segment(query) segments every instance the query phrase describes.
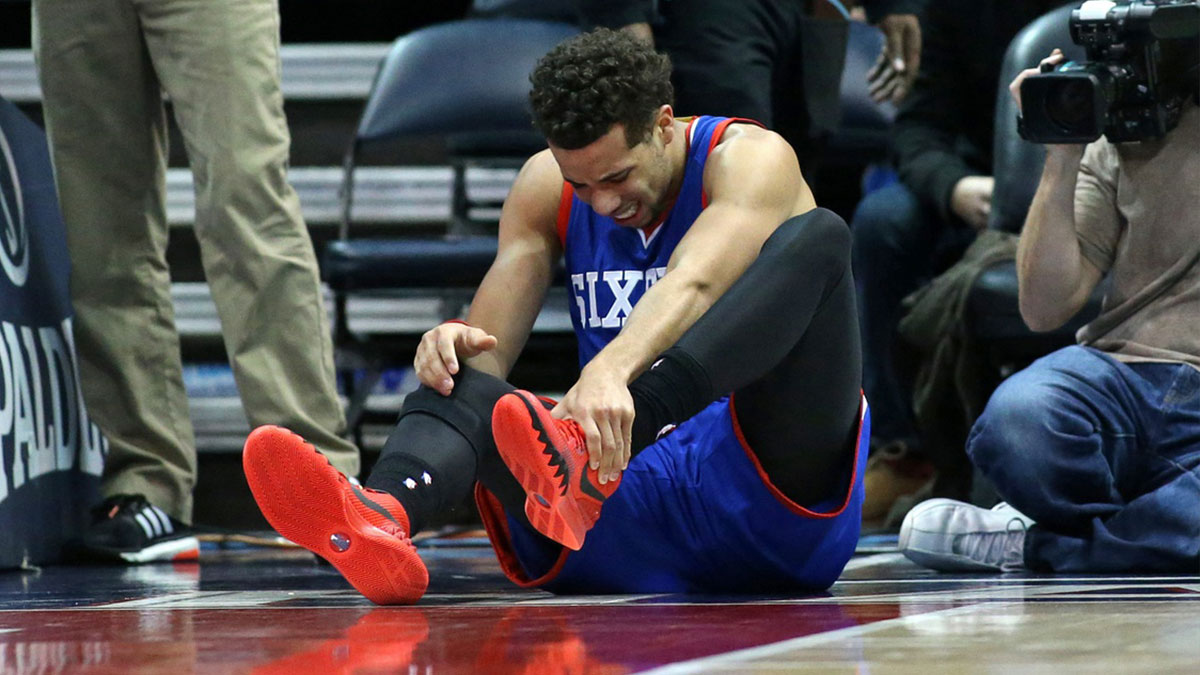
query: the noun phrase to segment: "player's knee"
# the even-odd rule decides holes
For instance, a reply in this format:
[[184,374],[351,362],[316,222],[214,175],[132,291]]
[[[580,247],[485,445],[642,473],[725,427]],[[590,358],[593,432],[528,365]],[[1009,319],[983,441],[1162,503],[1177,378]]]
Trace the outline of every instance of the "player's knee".
[[513,390],[512,386],[501,379],[463,365],[462,370],[454,377],[455,385],[450,396],[445,396],[434,390],[423,386],[406,396],[399,417],[418,412],[434,416],[448,423],[465,436],[472,438],[485,431],[490,435],[490,414],[497,400],[503,395]]
[[787,220],[769,237],[763,247],[763,254],[769,253],[782,256],[794,264],[802,264],[809,269],[818,268],[828,268],[830,272],[840,275],[850,263],[851,235],[848,226],[838,215],[826,209],[818,208]]

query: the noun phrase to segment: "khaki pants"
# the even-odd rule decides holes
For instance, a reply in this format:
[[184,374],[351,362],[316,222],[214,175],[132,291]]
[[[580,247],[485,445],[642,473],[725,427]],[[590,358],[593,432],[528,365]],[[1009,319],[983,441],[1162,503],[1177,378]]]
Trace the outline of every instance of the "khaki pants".
[[335,392],[330,328],[322,303],[314,251],[286,173],[290,141],[282,106],[279,67],[279,18],[276,0],[35,0],[34,41],[44,95],[44,112],[73,268],[71,286],[82,387],[89,413],[111,442],[102,484],[103,494],[140,493],[178,519],[190,522],[196,467],[194,436],[188,414],[165,255],[168,233],[165,210],[166,120],[161,91],[171,98],[194,176],[196,193],[196,235],[241,398],[251,425],[278,424],[294,430],[327,454],[334,465],[353,476],[359,469],[358,450],[342,437],[346,421]]

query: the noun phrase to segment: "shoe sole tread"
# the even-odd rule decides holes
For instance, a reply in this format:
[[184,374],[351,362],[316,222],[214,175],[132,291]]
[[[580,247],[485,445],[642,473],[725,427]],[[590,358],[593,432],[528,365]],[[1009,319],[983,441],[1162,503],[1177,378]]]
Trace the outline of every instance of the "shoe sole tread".
[[[339,479],[339,475],[326,459],[298,436],[280,428],[265,427],[254,431],[247,442],[243,460],[246,477],[255,499],[267,520],[280,535],[328,561],[362,594],[377,604],[411,604],[422,596],[428,583],[428,572],[408,538],[388,533],[366,521],[347,500],[354,498]],[[331,537],[336,534],[351,536],[349,548],[340,552],[331,545]]]

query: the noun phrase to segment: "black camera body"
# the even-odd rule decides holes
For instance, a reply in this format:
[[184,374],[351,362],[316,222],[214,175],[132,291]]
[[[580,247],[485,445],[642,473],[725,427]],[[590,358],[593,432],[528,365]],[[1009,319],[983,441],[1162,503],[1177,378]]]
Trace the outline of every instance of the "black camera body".
[[1087,0],[1072,12],[1069,27],[1072,40],[1086,49],[1087,62],[1068,62],[1025,79],[1021,84],[1022,116],[1018,120],[1019,132],[1026,140],[1042,143],[1089,143],[1103,135],[1112,143],[1132,142],[1160,138],[1177,125],[1184,102],[1196,93],[1200,55],[1197,38],[1200,33],[1200,4],[1195,0],[1135,0],[1131,1]]

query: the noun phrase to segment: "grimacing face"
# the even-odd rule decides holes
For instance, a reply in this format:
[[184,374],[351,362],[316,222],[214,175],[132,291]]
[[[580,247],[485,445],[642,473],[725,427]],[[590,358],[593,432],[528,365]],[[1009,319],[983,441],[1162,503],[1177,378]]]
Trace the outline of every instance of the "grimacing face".
[[669,205],[673,195],[674,170],[668,147],[676,135],[673,116],[668,112],[664,123],[661,115],[652,128],[649,137],[632,148],[628,147],[623,125],[616,124],[603,136],[585,147],[571,150],[550,146],[564,178],[573,188],[581,200],[588,204],[600,215],[610,217],[621,227],[642,228],[652,224]]

